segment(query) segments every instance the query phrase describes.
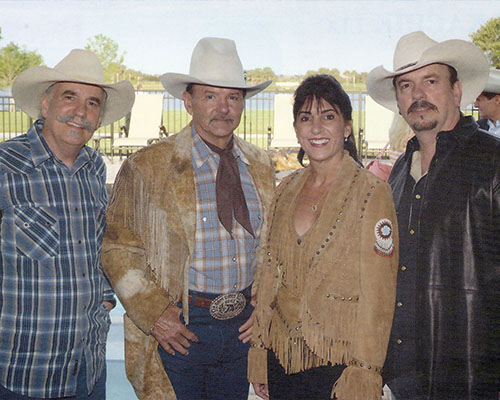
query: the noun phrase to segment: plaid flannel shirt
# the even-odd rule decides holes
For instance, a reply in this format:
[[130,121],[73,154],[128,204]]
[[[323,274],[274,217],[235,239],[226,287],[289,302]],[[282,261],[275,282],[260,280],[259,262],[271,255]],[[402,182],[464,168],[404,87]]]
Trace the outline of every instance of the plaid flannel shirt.
[[235,142],[233,151],[239,169],[242,187],[249,211],[250,221],[255,234],[255,238],[242,227],[237,221],[233,220],[233,232],[232,237],[220,222],[217,214],[215,184],[219,160],[219,155],[211,151],[196,133],[193,127],[193,142],[192,159],[196,196],[196,221],[195,250],[189,274],[189,288],[196,291],[221,294],[239,291],[247,287],[253,282],[256,269],[256,261],[255,252],[258,245],[262,225],[263,211],[261,201],[247,166],[249,162]]
[[84,356],[87,367],[87,387],[90,392],[105,366],[105,344],[110,322],[109,315],[102,302],[114,300],[113,293],[103,273],[99,258],[105,222],[105,209],[107,201],[105,186],[105,164],[97,152],[87,147],[81,150],[71,171],[53,155],[41,133],[43,121],[38,120],[27,133],[0,145],[0,384],[10,390],[31,397],[64,397],[74,395],[81,361]]

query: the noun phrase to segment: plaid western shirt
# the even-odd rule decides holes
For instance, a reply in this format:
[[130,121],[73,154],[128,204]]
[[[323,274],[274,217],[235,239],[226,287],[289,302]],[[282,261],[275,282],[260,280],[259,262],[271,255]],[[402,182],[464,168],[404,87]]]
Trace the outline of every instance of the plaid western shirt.
[[64,397],[74,395],[81,361],[85,356],[87,368],[87,387],[90,392],[105,366],[105,344],[110,322],[109,316],[102,302],[114,300],[113,293],[103,273],[99,257],[105,223],[105,209],[107,201],[105,186],[105,164],[97,152],[87,147],[81,150],[71,171],[53,155],[41,133],[43,121],[38,120],[27,133],[0,145],[0,384],[10,390],[31,397]]
[[255,238],[242,227],[237,221],[233,219],[233,232],[232,237],[220,222],[217,214],[215,182],[220,158],[218,154],[212,152],[193,129],[193,139],[192,160],[196,197],[196,221],[195,250],[189,274],[189,288],[196,291],[221,294],[239,291],[247,287],[253,282],[256,269],[256,261],[255,252],[259,242],[259,238],[262,225],[263,211],[261,201],[247,166],[249,162],[235,141],[233,152],[239,169],[243,192],[247,203],[251,224],[255,234]]

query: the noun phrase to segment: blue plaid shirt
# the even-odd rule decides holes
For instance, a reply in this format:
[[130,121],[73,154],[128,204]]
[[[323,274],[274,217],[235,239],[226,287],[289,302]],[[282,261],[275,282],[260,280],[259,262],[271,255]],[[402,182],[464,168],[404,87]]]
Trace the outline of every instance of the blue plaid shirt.
[[262,224],[263,210],[261,201],[248,168],[249,161],[238,147],[235,140],[233,152],[239,169],[243,192],[246,200],[250,218],[250,222],[255,233],[255,238],[242,227],[237,221],[233,219],[233,232],[232,237],[220,222],[217,214],[215,184],[218,167],[220,159],[218,154],[212,152],[193,129],[193,141],[192,160],[196,193],[196,221],[195,250],[189,275],[189,288],[196,291],[220,294],[239,291],[247,287],[253,282],[256,269],[256,261],[255,252],[258,245]]
[[0,145],[0,384],[10,390],[31,397],[64,397],[74,395],[81,361],[85,357],[87,368],[87,387],[90,392],[105,366],[105,344],[110,322],[109,316],[102,302],[113,300],[113,293],[103,273],[99,257],[105,223],[105,209],[107,201],[105,186],[105,165],[101,157],[95,150],[85,147],[81,150],[71,171],[53,155],[41,133],[43,121],[38,120],[27,133]]

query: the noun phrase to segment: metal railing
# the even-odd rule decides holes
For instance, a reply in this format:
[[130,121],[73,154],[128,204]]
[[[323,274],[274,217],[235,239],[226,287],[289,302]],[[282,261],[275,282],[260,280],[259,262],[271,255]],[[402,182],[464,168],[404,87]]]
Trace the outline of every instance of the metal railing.
[[[274,92],[263,92],[246,100],[246,106],[241,118],[241,122],[235,132],[239,136],[252,143],[267,150],[273,130],[274,116]],[[12,96],[0,96],[0,142],[27,132],[33,121],[16,106]],[[148,93],[164,93],[163,112],[163,126],[168,134],[176,133],[182,129],[191,119],[184,106],[184,102],[163,91],[144,91]],[[95,133],[93,139],[88,145],[95,145],[100,142],[99,151],[106,155],[112,155],[113,149],[113,141],[118,135],[122,126],[128,126],[130,114],[118,121],[99,128]],[[158,135],[155,131],[152,136]]]

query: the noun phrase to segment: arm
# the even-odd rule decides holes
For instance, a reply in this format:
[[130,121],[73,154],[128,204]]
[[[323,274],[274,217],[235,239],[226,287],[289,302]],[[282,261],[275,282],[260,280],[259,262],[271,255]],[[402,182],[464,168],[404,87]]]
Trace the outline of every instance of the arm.
[[147,189],[139,170],[126,160],[123,164],[115,183],[107,214],[107,228],[104,236],[101,260],[106,274],[126,310],[128,315],[144,333],[150,334],[153,326],[174,299],[170,299],[167,292],[159,287],[154,281],[154,277],[148,266],[144,243],[142,238],[141,225],[147,217],[145,209],[146,207]]
[[[398,261],[398,255],[397,222],[390,187],[384,183],[379,183],[373,191],[363,217],[360,242],[360,294],[356,333],[353,339],[352,359],[348,362],[348,366],[334,386],[334,391],[339,398],[351,400],[379,400],[381,396],[382,385],[381,370],[384,364],[393,317]],[[382,241],[380,235],[389,232],[388,226],[379,221],[388,219],[392,224],[392,239],[393,249],[389,251],[390,237]],[[383,231],[375,235],[375,225],[381,227]],[[376,248],[377,243],[382,248]]]

